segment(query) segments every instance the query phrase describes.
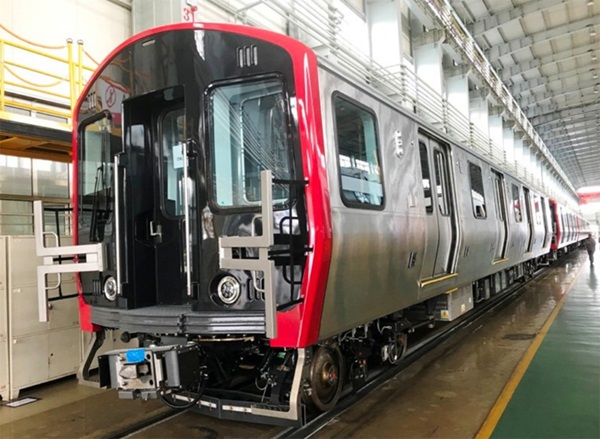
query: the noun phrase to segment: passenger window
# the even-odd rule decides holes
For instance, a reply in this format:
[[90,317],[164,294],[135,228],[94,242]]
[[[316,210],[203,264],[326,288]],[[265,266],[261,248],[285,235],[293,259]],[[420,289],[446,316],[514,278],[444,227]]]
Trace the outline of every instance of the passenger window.
[[502,184],[499,176],[495,174],[494,181],[494,192],[498,218],[501,222],[505,222],[504,211],[504,205],[502,191]]
[[419,142],[420,162],[421,160],[422,179],[426,212],[428,214],[433,214],[433,207],[431,191],[431,185],[429,165],[427,150],[426,146],[423,142]]
[[445,157],[439,150],[435,150],[434,155],[434,161],[436,181],[436,192],[440,214],[444,216],[449,216],[448,197],[447,189],[448,185],[447,183],[446,166]]
[[482,172],[480,167],[474,164],[469,162],[469,173],[471,185],[471,192],[474,216],[479,219],[483,219],[487,217],[485,201],[484,189],[483,185]]
[[534,197],[534,203],[536,222],[538,224],[542,224],[542,215],[540,201],[540,197],[536,195]]
[[515,219],[516,222],[522,222],[522,215],[520,199],[520,192],[518,186],[514,184],[512,184],[512,197],[513,207]]
[[376,130],[376,120],[372,113],[336,95],[334,99],[336,129],[341,179],[341,195],[345,204],[359,207],[376,208],[384,205],[384,197]]

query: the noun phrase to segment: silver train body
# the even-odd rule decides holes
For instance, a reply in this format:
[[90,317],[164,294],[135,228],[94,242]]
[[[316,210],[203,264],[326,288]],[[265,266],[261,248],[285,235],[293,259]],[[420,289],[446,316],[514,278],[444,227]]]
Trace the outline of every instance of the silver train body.
[[[457,144],[448,137],[424,123],[392,101],[357,82],[353,82],[338,74],[331,64],[321,61],[319,76],[326,147],[333,236],[333,250],[319,338],[325,339],[353,327],[446,293],[481,283],[487,293],[496,292],[548,258],[553,230],[548,198],[531,190],[517,179],[491,164],[486,158]],[[333,106],[335,96],[341,94],[376,115],[385,200],[383,210],[357,209],[344,205],[338,172],[338,145]],[[447,168],[441,172],[446,200],[432,198],[433,209],[427,211],[420,149],[426,147],[431,181],[434,177],[435,160]],[[472,165],[481,170],[485,212],[475,212],[469,170]],[[564,245],[573,245],[584,237],[573,235]],[[513,185],[518,189],[518,201],[512,198]],[[437,203],[446,202],[445,216]]]

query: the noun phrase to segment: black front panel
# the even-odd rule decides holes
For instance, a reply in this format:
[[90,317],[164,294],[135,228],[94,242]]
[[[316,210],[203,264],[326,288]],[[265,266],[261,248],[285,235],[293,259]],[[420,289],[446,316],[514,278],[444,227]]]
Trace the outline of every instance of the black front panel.
[[[100,153],[106,156],[105,167],[93,162],[87,163],[82,151],[92,148],[91,143],[80,140],[80,195],[86,191],[102,195],[79,206],[93,211],[93,203],[101,205],[104,216],[95,215],[103,225],[101,234],[90,232],[90,212],[80,212],[79,243],[106,242],[108,267],[102,275],[82,274],[83,289],[87,302],[107,307],[124,308],[192,303],[199,311],[232,309],[247,310],[262,309],[261,279],[253,280],[248,272],[231,272],[240,282],[241,298],[233,304],[222,304],[213,292],[225,274],[218,269],[218,236],[248,235],[261,224],[256,219],[261,201],[256,192],[258,171],[267,168],[273,170],[277,179],[302,179],[297,131],[290,104],[295,95],[291,57],[284,49],[266,42],[235,34],[212,31],[179,30],[155,35],[126,48],[102,71],[79,112],[79,123],[103,110],[110,109],[110,116],[103,122],[106,134],[94,130],[93,136],[106,142]],[[280,210],[278,231],[298,229],[298,222],[291,228],[288,212],[297,212],[295,192],[282,185],[273,189]],[[298,258],[295,268],[280,268],[281,303],[293,300],[301,276],[303,259]],[[115,155],[118,162],[121,243],[115,244],[114,209],[115,191],[105,184],[97,192],[96,173],[103,175],[105,181],[112,180]],[[117,252],[120,256],[121,289],[115,300],[108,300],[102,289],[108,277],[117,277]],[[183,198],[186,180],[189,203],[189,231],[186,227]],[[246,53],[245,48],[252,48],[253,59],[241,62],[240,53]],[[183,153],[187,158],[188,181],[183,174]],[[114,105],[115,93],[121,97],[122,105]],[[221,111],[215,113],[214,100],[220,101]],[[192,290],[187,292],[188,272]],[[244,126],[233,124],[242,119]],[[189,239],[190,254],[185,249]]]

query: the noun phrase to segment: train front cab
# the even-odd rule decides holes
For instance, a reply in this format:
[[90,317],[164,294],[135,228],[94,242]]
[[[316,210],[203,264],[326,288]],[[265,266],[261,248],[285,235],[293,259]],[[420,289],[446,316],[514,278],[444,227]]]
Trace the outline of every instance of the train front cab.
[[[138,35],[115,50],[90,81],[77,105],[74,144],[76,227],[78,245],[93,245],[101,262],[80,275],[81,328],[93,331],[116,327],[140,340],[140,349],[109,352],[99,358],[101,385],[118,388],[121,398],[160,398],[180,407],[195,405],[224,417],[250,416],[285,422],[302,422],[300,381],[305,371],[305,348],[317,341],[330,247],[329,213],[320,126],[315,54],[302,44],[287,37],[258,29],[229,25],[184,24],[160,28]],[[221,405],[220,398],[210,396],[210,387],[247,368],[260,369],[264,373],[278,374],[279,380],[269,382],[268,399],[256,398],[241,406]],[[103,100],[113,93],[123,102],[120,107]],[[207,399],[200,403],[197,395],[202,387]],[[239,346],[235,356],[228,355],[229,346]],[[239,364],[241,355],[248,364]]]

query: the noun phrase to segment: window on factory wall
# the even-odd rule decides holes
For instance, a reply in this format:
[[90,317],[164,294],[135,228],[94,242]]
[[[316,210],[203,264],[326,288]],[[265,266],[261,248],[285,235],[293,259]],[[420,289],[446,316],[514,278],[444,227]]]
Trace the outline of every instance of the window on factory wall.
[[343,0],[341,1],[345,4],[361,16],[361,17],[365,17],[365,0]]
[[522,217],[522,209],[520,199],[520,191],[518,186],[514,184],[512,184],[512,202],[514,213],[515,221],[518,222],[522,222],[523,218]]
[[484,191],[482,174],[481,167],[469,162],[469,173],[471,185],[471,191],[473,210],[475,218],[483,219],[487,217]]
[[377,138],[377,124],[374,114],[365,108],[359,106],[339,96],[334,96],[334,102],[338,152],[339,158],[341,194],[342,199],[346,205],[367,208],[382,208],[384,203],[384,197]]
[[402,51],[405,59],[409,60],[412,64],[413,60],[413,52],[411,32],[411,13],[406,2],[401,2],[401,10],[402,46]]
[[[69,164],[45,160],[14,157],[0,154],[0,174],[6,178],[0,178],[0,235],[33,235],[33,205],[32,200],[40,199],[44,201],[44,207],[66,208],[70,203],[70,182],[71,168]],[[44,214],[46,230],[57,232],[57,222],[61,234],[70,234],[70,215],[62,211],[56,213],[48,211]]]

